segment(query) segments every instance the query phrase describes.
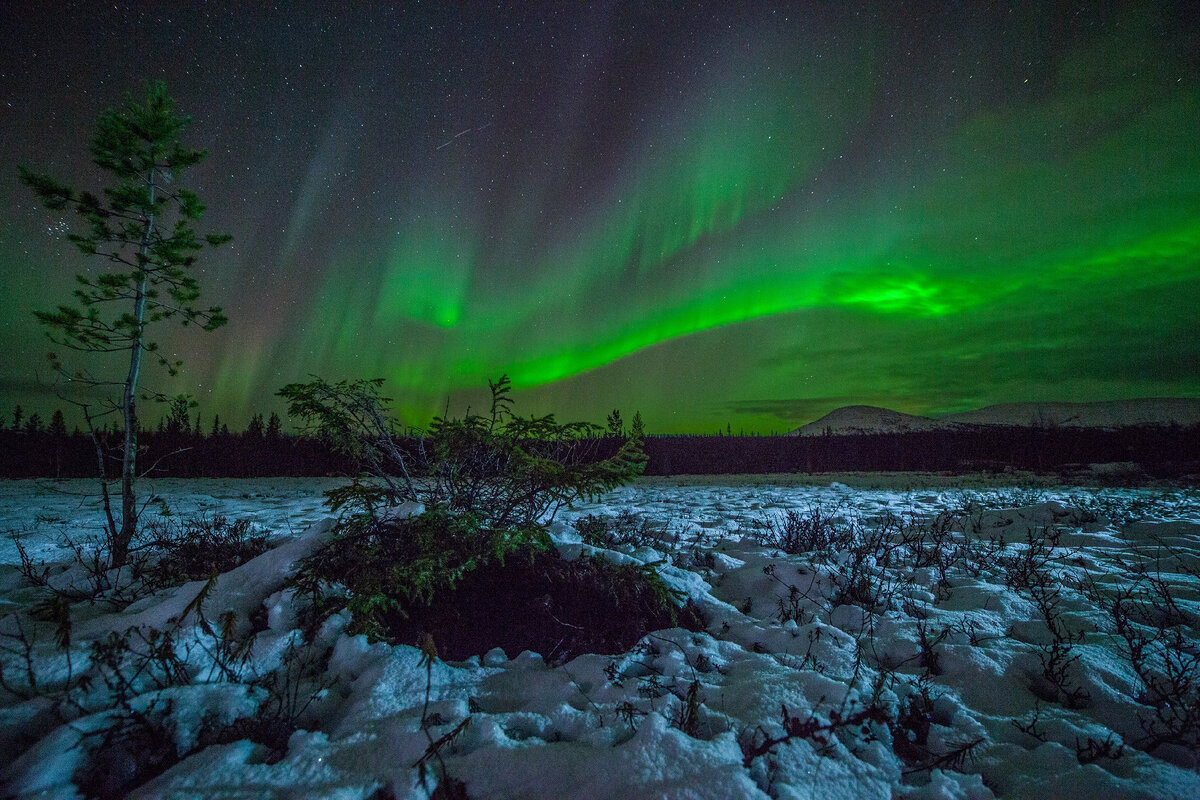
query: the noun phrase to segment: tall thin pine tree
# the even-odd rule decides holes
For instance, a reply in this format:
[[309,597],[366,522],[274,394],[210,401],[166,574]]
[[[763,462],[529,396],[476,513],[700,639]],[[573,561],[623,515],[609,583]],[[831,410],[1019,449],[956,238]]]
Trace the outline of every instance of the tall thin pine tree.
[[190,119],[175,112],[175,104],[162,81],[147,84],[142,102],[127,94],[122,105],[101,113],[90,143],[93,162],[114,181],[99,196],[61,184],[50,176],[20,168],[20,177],[51,211],[71,207],[84,219],[86,233],[72,233],[69,238],[84,255],[97,257],[108,269],[78,275],[74,303],[35,313],[54,342],[68,349],[91,354],[124,353],[128,358],[123,381],[87,370],[69,371],[55,353],[50,358],[59,374],[68,381],[92,388],[115,388],[119,393],[99,415],[80,402],[90,429],[95,433],[97,416],[119,412],[123,425],[120,517],[113,516],[99,438],[95,437],[109,538],[111,567],[124,566],[137,525],[135,490],[138,427],[137,402],[144,356],[151,355],[173,375],[181,362],[164,359],[147,333],[150,324],[172,318],[210,331],[227,322],[219,307],[197,307],[200,289],[190,270],[205,242],[212,247],[228,241],[228,236],[212,235],[199,239],[193,226],[205,209],[196,194],[177,185],[181,172],[204,159],[206,152],[185,147],[179,140]]

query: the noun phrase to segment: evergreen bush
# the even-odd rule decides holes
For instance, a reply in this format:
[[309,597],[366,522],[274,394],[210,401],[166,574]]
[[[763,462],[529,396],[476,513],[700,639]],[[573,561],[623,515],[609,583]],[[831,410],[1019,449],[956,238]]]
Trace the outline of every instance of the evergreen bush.
[[436,417],[427,431],[400,431],[380,393],[381,380],[327,382],[319,377],[306,384],[290,384],[279,392],[304,429],[354,461],[365,475],[327,493],[327,503],[342,516],[333,540],[303,563],[294,581],[319,611],[317,616],[343,606],[354,614],[353,629],[375,638],[391,638],[388,630],[408,618],[413,609],[430,607],[468,575],[486,566],[503,567],[510,556],[530,561],[551,549],[547,526],[559,509],[576,498],[593,498],[637,476],[646,464],[640,438],[628,438],[611,458],[596,457],[601,428],[585,422],[559,423],[553,415],[524,418],[513,413],[509,379],[503,377],[490,384],[491,402],[488,415],[468,414],[459,419]]

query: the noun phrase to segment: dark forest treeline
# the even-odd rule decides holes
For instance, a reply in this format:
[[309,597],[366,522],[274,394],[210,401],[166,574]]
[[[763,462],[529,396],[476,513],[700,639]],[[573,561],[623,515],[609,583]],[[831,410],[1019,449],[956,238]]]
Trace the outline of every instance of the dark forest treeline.
[[[1111,462],[1134,462],[1152,476],[1171,477],[1200,473],[1200,427],[1142,427],[1111,430],[1048,427],[1016,428],[998,426],[955,431],[801,437],[776,436],[650,435],[645,440],[648,475],[882,471],[993,471],[1014,470],[1056,471],[1071,465]],[[146,431],[140,437],[139,463],[148,475],[160,477],[233,477],[353,475],[356,467],[315,440],[254,429],[241,433],[218,432],[207,436],[194,432]],[[58,478],[93,477],[98,473],[96,447],[86,434],[44,429],[0,429],[0,478]],[[591,443],[596,458],[612,456],[620,442],[611,436]],[[120,434],[109,432],[100,436],[116,449]],[[110,461],[110,474],[119,471],[119,461]]]
[[1130,461],[1152,476],[1173,477],[1200,472],[1200,427],[1133,427],[1111,430],[1080,428],[987,426],[964,430],[850,435],[749,437],[708,436],[688,437],[648,437],[645,449],[650,458],[647,474],[706,474],[898,471],[979,472],[1013,470],[1056,471],[1068,466]]
[[[350,473],[354,466],[331,453],[329,449],[316,440],[280,434],[274,436],[221,432],[209,435],[144,431],[139,436],[139,470],[148,476],[167,477],[228,477],[315,476]],[[97,446],[89,435],[78,432],[68,434],[0,429],[0,478],[50,477],[55,478],[95,477],[98,473]],[[109,455],[108,476],[119,475],[121,432],[102,431],[97,436],[102,447]]]

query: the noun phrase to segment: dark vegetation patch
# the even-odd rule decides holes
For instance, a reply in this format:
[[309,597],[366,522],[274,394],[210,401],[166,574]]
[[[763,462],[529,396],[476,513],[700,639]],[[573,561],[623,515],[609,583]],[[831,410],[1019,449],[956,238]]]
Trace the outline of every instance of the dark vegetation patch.
[[661,547],[671,538],[666,525],[629,510],[623,510],[615,515],[599,515],[589,514],[576,519],[572,524],[584,543],[597,547],[613,549],[628,545],[638,548],[645,547]]
[[158,556],[147,571],[157,585],[173,585],[183,581],[206,579],[212,575],[226,573],[265,552],[271,546],[268,535],[254,528],[248,519],[229,520],[223,515],[208,516],[203,513],[176,524],[169,519],[149,524],[148,548]]
[[410,606],[406,614],[395,610],[387,616],[389,638],[398,643],[418,643],[425,631],[434,636],[441,657],[457,661],[501,647],[510,658],[527,649],[540,654],[550,663],[562,663],[584,653],[615,654],[629,650],[648,632],[679,626],[696,632],[705,629],[699,610],[690,602],[680,608],[672,594],[652,568],[586,557],[570,562],[551,552],[538,552],[530,558],[515,556],[487,570],[476,570],[465,576],[454,589],[438,595],[432,604]]
[[101,740],[73,776],[74,783],[87,798],[107,798],[123,796],[128,790],[161,773],[178,762],[173,733],[164,722],[160,714],[127,712],[125,718],[119,718],[97,734]]
[[124,796],[133,789],[162,774],[189,756],[211,746],[247,740],[264,747],[263,760],[266,764],[278,763],[286,753],[289,739],[297,727],[287,720],[271,714],[260,714],[236,719],[230,725],[217,725],[205,720],[191,749],[181,753],[174,729],[165,721],[169,706],[145,711],[126,710],[114,718],[109,725],[84,738],[88,749],[87,758],[74,773],[73,781],[86,798],[111,798]]
[[102,603],[114,609],[120,609],[159,590],[195,580],[205,580],[230,571],[266,552],[272,545],[270,537],[245,519],[229,520],[225,515],[201,513],[184,517],[168,516],[150,522],[136,532],[127,549],[125,563],[115,568],[110,566],[111,536],[79,536],[76,532],[64,530],[58,537],[57,544],[72,554],[67,562],[47,562],[33,559],[19,532],[8,533],[20,560],[18,569],[28,585],[40,588],[46,594],[40,603]]
[[287,753],[289,738],[299,729],[294,722],[282,716],[261,713],[253,716],[238,718],[228,726],[201,730],[196,752],[209,746],[227,744],[243,740],[248,740],[265,748],[263,763],[270,765],[280,762]]

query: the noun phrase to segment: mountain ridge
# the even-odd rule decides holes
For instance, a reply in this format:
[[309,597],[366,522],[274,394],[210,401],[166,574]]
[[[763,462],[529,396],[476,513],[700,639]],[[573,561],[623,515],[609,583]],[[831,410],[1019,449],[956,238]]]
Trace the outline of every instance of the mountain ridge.
[[1108,429],[1137,426],[1200,425],[1200,398],[1140,398],[1132,400],[1081,402],[1030,402],[994,404],[977,409],[934,417],[914,415],[869,405],[856,405],[841,407],[810,423],[798,427],[787,434],[801,436],[894,433],[936,430],[957,430],[982,426],[1056,427]]

